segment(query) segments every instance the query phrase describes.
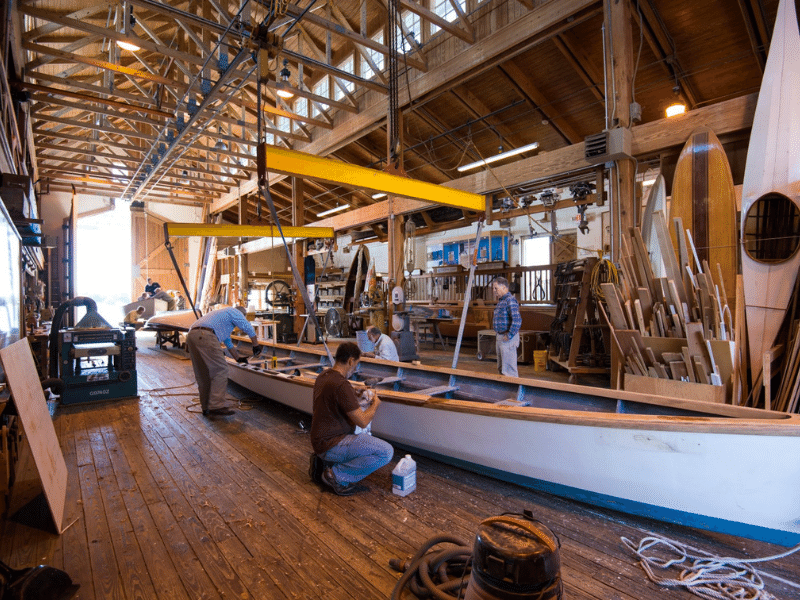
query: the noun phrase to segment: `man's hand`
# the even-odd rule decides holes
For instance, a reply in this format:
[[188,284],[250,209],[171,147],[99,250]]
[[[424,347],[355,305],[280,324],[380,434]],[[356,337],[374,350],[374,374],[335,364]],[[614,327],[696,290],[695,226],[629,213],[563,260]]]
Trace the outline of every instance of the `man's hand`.
[[256,357],[260,355],[263,349],[263,347],[259,345],[255,345],[253,348],[253,357]]
[[246,364],[248,361],[248,357],[246,356],[239,356],[236,358],[236,362],[242,364]]

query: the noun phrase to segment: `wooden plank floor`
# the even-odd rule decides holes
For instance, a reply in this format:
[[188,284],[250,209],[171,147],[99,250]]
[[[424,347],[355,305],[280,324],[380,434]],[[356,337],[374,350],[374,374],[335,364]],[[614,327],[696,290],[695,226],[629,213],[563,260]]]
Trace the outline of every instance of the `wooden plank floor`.
[[[141,337],[138,356],[140,400],[58,408],[55,424],[69,471],[64,525],[72,524],[59,536],[11,521],[1,521],[0,559],[17,568],[42,563],[66,570],[81,587],[79,599],[176,599],[388,598],[399,576],[388,565],[390,558],[411,556],[428,538],[447,532],[470,543],[480,522],[490,516],[529,509],[560,537],[565,598],[592,600],[695,597],[683,590],[663,590],[650,582],[620,539],[621,535],[638,542],[649,530],[721,556],[758,557],[785,551],[781,547],[634,518],[541,494],[419,457],[417,490],[404,499],[391,494],[390,469],[403,454],[399,449],[393,462],[365,480],[368,491],[348,498],[321,491],[307,476],[310,442],[300,423],[308,424],[308,417],[231,385],[228,391],[243,402],[234,416],[209,420],[194,412],[195,387],[189,361],[152,349],[152,338]],[[764,570],[793,582],[800,571],[800,555],[761,565]],[[778,598],[797,598],[800,590],[767,579],[768,589]]]

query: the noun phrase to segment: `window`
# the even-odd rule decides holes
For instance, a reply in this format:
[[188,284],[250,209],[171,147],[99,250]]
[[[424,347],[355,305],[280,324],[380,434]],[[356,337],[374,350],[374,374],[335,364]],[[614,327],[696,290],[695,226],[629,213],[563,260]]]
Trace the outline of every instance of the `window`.
[[[365,52],[381,72],[384,68],[385,62],[385,55],[379,51],[368,48],[365,48]],[[372,78],[375,74],[367,60],[362,57],[360,64],[360,76],[366,79]],[[376,42],[382,44],[384,43],[384,32],[383,28],[370,38]]]
[[[304,98],[297,98],[293,105],[293,112],[303,117],[308,117],[308,100]],[[302,123],[292,119],[292,127],[293,131],[297,131]]]
[[[418,44],[422,44],[421,20],[419,15],[410,11],[402,11],[401,17],[406,29],[415,39]],[[412,49],[407,40],[403,35],[401,30],[400,36],[403,41],[402,48],[404,52],[408,52]]]
[[[355,88],[355,83],[349,80],[341,79],[334,88],[334,100],[341,100],[345,95],[342,89],[341,85],[349,92],[353,92]],[[354,74],[354,57],[352,54],[337,66],[337,68],[347,73]]]
[[545,234],[523,240],[522,254],[521,261],[521,265],[526,267],[544,265],[550,264],[550,236]]
[[[458,18],[458,14],[453,6],[453,1],[458,3],[458,6],[461,8],[462,12],[466,12],[466,0],[433,0],[433,12],[437,15],[450,22],[454,21]],[[431,34],[436,33],[440,28],[432,24],[431,29]]]
[[[329,86],[329,79],[327,74],[314,85],[312,91],[316,95],[328,98],[330,97]],[[314,105],[312,105],[312,117],[320,116],[321,111]],[[327,109],[328,105],[323,103],[323,108]]]
[[290,132],[290,118],[282,116],[277,116],[277,128],[281,131]]

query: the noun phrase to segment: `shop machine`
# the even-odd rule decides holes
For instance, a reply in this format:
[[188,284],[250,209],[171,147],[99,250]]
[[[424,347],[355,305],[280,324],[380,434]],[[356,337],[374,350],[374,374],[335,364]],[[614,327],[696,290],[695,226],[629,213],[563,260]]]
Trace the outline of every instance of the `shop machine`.
[[[50,339],[50,373],[63,381],[65,387],[60,402],[67,404],[138,397],[138,385],[136,367],[136,354],[135,329],[131,327],[112,327],[97,313],[95,301],[86,297],[78,297],[59,306],[54,317]],[[86,305],[87,313],[74,327],[59,329],[63,314],[69,306]]]

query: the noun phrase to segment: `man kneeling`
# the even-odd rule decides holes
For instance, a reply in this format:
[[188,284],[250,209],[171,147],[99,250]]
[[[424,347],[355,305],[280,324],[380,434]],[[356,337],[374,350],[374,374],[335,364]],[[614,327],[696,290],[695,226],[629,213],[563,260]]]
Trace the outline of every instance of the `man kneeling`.
[[[356,491],[355,484],[379,468],[389,463],[393,455],[393,449],[390,444],[367,433],[354,434],[355,426],[366,428],[372,420],[381,401],[374,395],[372,404],[365,410],[361,409],[355,392],[348,379],[356,370],[361,354],[357,344],[346,342],[337,347],[334,366],[319,375],[314,385],[311,436],[313,450],[311,472],[312,478],[325,484],[338,495],[350,495]],[[328,465],[319,474],[321,461]]]

